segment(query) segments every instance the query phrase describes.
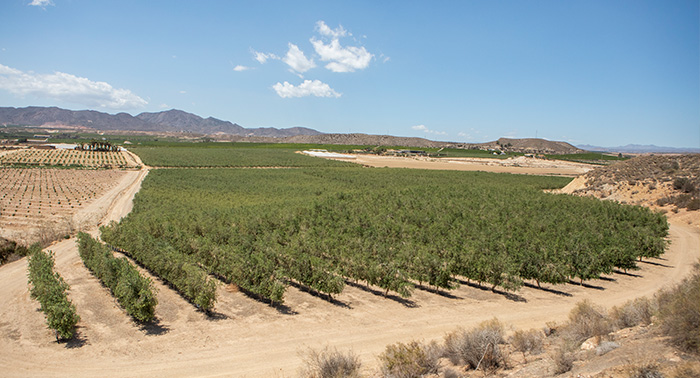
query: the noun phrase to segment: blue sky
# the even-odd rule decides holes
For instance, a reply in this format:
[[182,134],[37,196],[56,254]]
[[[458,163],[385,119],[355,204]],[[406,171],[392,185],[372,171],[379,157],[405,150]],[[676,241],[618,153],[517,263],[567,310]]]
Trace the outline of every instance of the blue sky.
[[651,144],[679,147],[700,147],[700,13],[698,0],[650,1],[292,1],[171,1],[5,0],[0,5],[0,106],[49,106],[135,114],[176,108],[203,116],[232,121],[246,127],[309,127],[325,132],[354,132],[426,137],[435,140],[482,142],[504,137],[534,137],[605,146]]

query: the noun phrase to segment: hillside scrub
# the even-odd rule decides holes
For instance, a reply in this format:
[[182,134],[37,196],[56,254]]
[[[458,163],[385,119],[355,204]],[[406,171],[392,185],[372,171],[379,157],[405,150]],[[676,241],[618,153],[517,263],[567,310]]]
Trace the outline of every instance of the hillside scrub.
[[58,273],[54,272],[54,256],[52,252],[45,252],[38,246],[32,246],[28,262],[28,278],[30,286],[30,292],[31,298],[36,299],[41,304],[41,311],[45,313],[47,324],[50,328],[55,330],[57,341],[71,339],[75,334],[75,327],[80,318],[77,314],[75,306],[68,300],[66,292],[69,290],[69,287]]
[[678,285],[670,289],[661,291],[656,298],[658,305],[661,327],[664,333],[670,336],[672,342],[681,349],[685,351],[700,354],[700,265],[696,265],[693,274]]
[[617,269],[636,269],[639,257],[656,257],[664,252],[668,227],[665,217],[645,209],[592,199],[543,193],[543,189],[559,188],[569,179],[470,172],[342,168],[264,170],[186,169],[152,170],[134,201],[134,210],[118,224],[103,228],[102,239],[122,249],[160,276],[158,264],[178,264],[194,272],[202,268],[250,293],[273,302],[281,302],[289,280],[329,297],[342,292],[346,279],[408,297],[416,284],[449,291],[465,279],[494,289],[517,290],[525,280],[553,284],[590,280]]
[[116,258],[108,247],[94,239],[88,233],[80,232],[78,236],[79,252],[84,264],[105,286],[109,288],[112,294],[129,315],[139,322],[147,322],[154,319],[157,300],[154,287],[151,280],[141,275],[135,267],[125,258]]
[[12,240],[7,239],[0,237],[0,265],[16,260],[27,255],[29,251],[26,247]]

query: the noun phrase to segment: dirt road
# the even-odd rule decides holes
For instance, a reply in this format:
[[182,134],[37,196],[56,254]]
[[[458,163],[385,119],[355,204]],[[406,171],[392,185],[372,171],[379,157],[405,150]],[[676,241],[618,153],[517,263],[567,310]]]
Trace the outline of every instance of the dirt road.
[[[298,354],[309,348],[319,348],[328,345],[344,350],[352,349],[360,355],[366,369],[372,369],[376,362],[376,357],[387,345],[400,341],[441,339],[444,334],[460,326],[469,327],[494,317],[515,328],[541,327],[548,321],[563,321],[575,303],[587,298],[605,307],[621,304],[632,298],[653,294],[657,289],[679,281],[686,276],[700,255],[700,229],[675,222],[671,228],[671,246],[663,258],[643,263],[635,275],[614,274],[604,279],[590,282],[588,286],[563,285],[542,290],[528,287],[511,296],[464,285],[444,296],[417,289],[410,301],[383,297],[380,293],[349,285],[333,304],[291,287],[285,297],[286,308],[276,309],[250,298],[230,287],[220,286],[215,316],[207,317],[158,280],[154,280],[158,289],[157,323],[143,327],[132,322],[95,278],[91,276],[80,260],[74,238],[49,247],[56,253],[56,269],[71,287],[69,295],[81,316],[78,339],[67,343],[56,344],[36,301],[29,299],[25,259],[0,267],[0,370],[5,377],[48,376],[65,377],[203,376],[272,377],[295,376],[303,360]],[[111,205],[103,221],[116,220],[126,213],[146,171],[141,171],[137,178],[112,198],[103,199]]]

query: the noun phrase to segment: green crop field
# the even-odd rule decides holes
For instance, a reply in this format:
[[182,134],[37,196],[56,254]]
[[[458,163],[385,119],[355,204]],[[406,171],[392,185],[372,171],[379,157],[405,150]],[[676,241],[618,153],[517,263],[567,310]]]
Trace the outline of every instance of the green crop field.
[[346,166],[355,165],[350,163],[312,157],[297,153],[297,149],[288,147],[284,148],[262,148],[253,144],[249,144],[213,143],[182,143],[178,144],[154,146],[136,146],[128,149],[137,154],[146,165],[161,167],[317,167]]
[[[276,302],[282,301],[286,287],[292,283],[329,296],[341,293],[347,280],[409,297],[416,284],[448,290],[465,280],[516,291],[526,280],[555,284],[595,278],[614,269],[635,269],[635,259],[663,254],[668,226],[664,217],[646,209],[593,199],[545,193],[543,189],[563,187],[570,179],[488,173],[347,167],[250,170],[217,168],[205,170],[177,169],[151,170],[136,198],[133,211],[121,222],[102,229],[103,240],[122,249],[173,284],[195,303],[198,284],[204,292],[211,292],[211,274],[235,284],[248,293]],[[274,150],[263,150],[275,159]]]

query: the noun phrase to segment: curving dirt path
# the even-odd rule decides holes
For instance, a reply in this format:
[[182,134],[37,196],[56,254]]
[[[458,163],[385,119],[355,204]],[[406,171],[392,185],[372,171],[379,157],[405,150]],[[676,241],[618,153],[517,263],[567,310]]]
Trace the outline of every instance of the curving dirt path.
[[[614,274],[604,279],[590,282],[588,287],[569,285],[548,287],[549,291],[526,287],[514,295],[495,294],[490,291],[464,285],[444,296],[417,289],[408,301],[384,297],[379,293],[348,285],[335,304],[290,287],[285,298],[286,308],[276,309],[247,297],[233,288],[221,285],[215,317],[206,317],[156,278],[159,304],[156,311],[158,323],[143,327],[133,323],[80,261],[74,238],[50,246],[56,254],[56,267],[71,287],[70,298],[76,305],[81,319],[78,339],[67,344],[55,342],[52,333],[46,327],[37,302],[30,299],[26,278],[26,259],[0,267],[0,370],[5,377],[51,376],[63,377],[204,376],[271,377],[294,376],[302,362],[301,353],[308,348],[320,348],[327,345],[343,350],[352,349],[360,356],[367,370],[376,365],[376,357],[387,345],[400,341],[441,339],[444,334],[460,326],[467,327],[495,317],[516,328],[542,327],[546,321],[563,321],[574,304],[586,298],[606,307],[622,304],[632,298],[653,294],[658,289],[684,279],[700,255],[700,228],[672,222],[669,251],[662,258],[643,263],[635,275]],[[101,200],[109,204],[107,214],[101,221],[117,220],[128,212],[131,201],[148,171],[144,169],[137,178],[112,197]]]

